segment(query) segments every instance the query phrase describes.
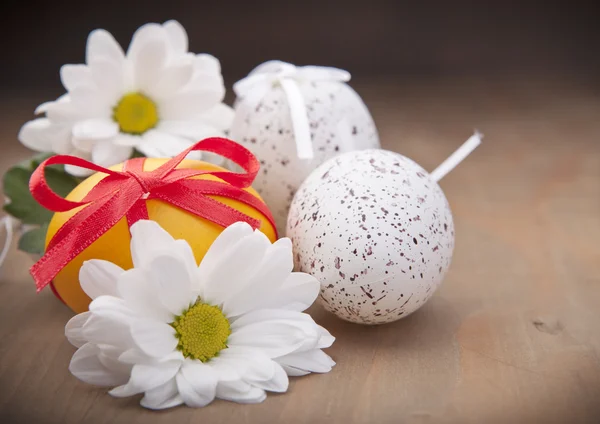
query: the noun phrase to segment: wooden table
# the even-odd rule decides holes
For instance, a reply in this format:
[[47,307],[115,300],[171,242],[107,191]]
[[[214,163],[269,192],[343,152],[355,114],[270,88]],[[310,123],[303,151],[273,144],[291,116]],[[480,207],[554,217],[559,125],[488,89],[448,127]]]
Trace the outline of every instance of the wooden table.
[[[71,376],[66,367],[74,350],[63,337],[63,327],[72,314],[47,291],[37,295],[27,271],[32,262],[27,255],[13,250],[2,272],[0,283],[0,422],[47,423],[311,423],[461,423],[600,422],[600,91],[597,86],[572,79],[540,80],[528,79],[382,82],[357,86],[373,112],[385,148],[402,152],[431,170],[478,127],[486,136],[483,147],[441,182],[454,212],[457,238],[452,268],[440,290],[422,310],[399,322],[374,328],[345,323],[316,306],[311,309],[314,318],[338,337],[329,352],[338,364],[330,374],[293,379],[286,395],[270,395],[264,404],[245,406],[219,401],[200,411],[182,407],[159,413],[143,410],[136,399],[113,399],[102,390],[86,386]],[[15,139],[15,134],[41,98],[2,99],[0,171],[28,153]]]

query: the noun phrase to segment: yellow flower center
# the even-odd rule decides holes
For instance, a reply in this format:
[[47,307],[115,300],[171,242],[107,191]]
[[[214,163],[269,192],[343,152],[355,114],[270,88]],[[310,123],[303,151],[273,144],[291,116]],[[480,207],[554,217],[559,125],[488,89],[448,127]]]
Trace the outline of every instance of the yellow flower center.
[[171,325],[176,330],[176,336],[179,340],[177,348],[183,353],[184,357],[196,359],[205,362],[216,356],[219,352],[227,347],[226,343],[227,339],[231,333],[229,322],[222,312],[220,308],[203,303],[199,301],[177,317]]
[[154,102],[146,96],[140,93],[130,93],[123,96],[113,110],[113,120],[119,124],[120,132],[139,135],[156,126],[158,119],[158,115],[157,108]]

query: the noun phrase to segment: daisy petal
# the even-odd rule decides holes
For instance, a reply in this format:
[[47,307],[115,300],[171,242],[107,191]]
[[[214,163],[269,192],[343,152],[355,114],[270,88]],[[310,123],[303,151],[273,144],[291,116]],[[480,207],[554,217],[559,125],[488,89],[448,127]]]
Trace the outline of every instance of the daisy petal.
[[27,147],[33,150],[46,152],[53,151],[56,145],[62,145],[64,141],[68,141],[70,137],[70,128],[53,123],[49,118],[39,118],[28,122],[21,127],[18,136],[20,142]]
[[78,122],[73,127],[73,136],[80,139],[90,139],[94,140],[111,138],[117,135],[119,131],[118,124],[113,121],[106,119],[90,119]]
[[264,381],[256,381],[251,384],[256,387],[260,388],[264,390],[272,392],[283,393],[287,391],[289,385],[289,381],[288,376],[286,372],[281,365],[276,362],[272,361],[274,373],[272,378],[268,380]]
[[142,153],[148,157],[171,157],[175,156],[192,145],[192,141],[160,131],[157,128],[146,132],[143,136],[143,140],[137,147]]
[[198,266],[192,249],[186,240],[176,240],[170,248],[176,253],[178,257],[184,264],[190,279],[192,293],[197,297],[202,294],[202,288],[200,284],[200,279],[198,273]]
[[73,90],[76,86],[81,85],[88,85],[92,83],[92,75],[90,69],[86,65],[80,64],[70,65],[72,64],[68,64],[62,66],[60,70],[60,76],[61,82],[66,90],[69,91]]
[[221,68],[219,60],[215,57],[209,54],[203,53],[205,54],[197,54],[195,58],[195,69],[200,72],[207,74],[212,74],[221,75]]
[[101,316],[114,317],[118,319],[126,320],[135,316],[134,312],[125,301],[125,300],[118,297],[106,295],[102,295],[95,298],[89,305],[89,310],[95,314]]
[[173,237],[158,224],[154,221],[146,220],[142,220],[134,224],[130,229],[131,235],[131,250],[134,267],[139,268],[143,267],[153,258],[157,251],[169,247],[175,241]]
[[59,136],[57,135],[52,141],[52,152],[59,154],[73,154],[75,149],[73,147],[72,138],[70,132],[70,128],[64,127],[61,131],[61,135]]
[[162,363],[159,365],[146,365],[140,364],[134,365],[131,371],[131,376],[129,380],[126,384],[116,387],[108,393],[115,397],[126,397],[151,390],[163,385],[175,377],[180,368],[181,363],[174,361]]
[[270,298],[274,293],[279,291],[285,280],[290,274],[293,268],[293,257],[291,243],[289,239],[283,238],[271,245],[265,236],[267,248],[262,261],[256,260],[253,264],[252,270],[243,275],[247,282],[244,288],[240,287],[236,290],[231,290],[232,294],[228,297],[228,301],[224,305],[224,310],[227,315],[232,317],[240,315],[248,311],[259,308],[266,298]]
[[[88,169],[76,166],[70,165],[65,165],[65,171],[70,174],[77,177],[85,177],[90,175],[94,172]],[[70,153],[73,155],[87,160],[91,160],[91,154],[88,152],[76,149],[75,149]]]
[[34,114],[39,115],[37,114],[45,113],[56,103],[67,103],[70,101],[70,97],[68,93],[65,93],[58,98],[54,101],[48,101],[41,104],[35,109]]
[[[170,307],[177,311],[176,314],[181,313],[181,304],[185,309],[201,295],[202,289],[199,278],[196,260],[193,252],[186,240],[181,239],[172,242],[165,246],[160,246],[154,251],[149,253],[145,260],[147,261],[145,267],[152,273],[158,297],[168,302]],[[160,265],[155,262],[159,257],[164,259],[159,259]],[[172,293],[175,290],[179,290],[180,294]],[[180,298],[176,302],[173,296]],[[158,270],[154,268],[162,268],[162,272]],[[171,270],[167,275],[166,269]],[[165,265],[165,261],[170,262]],[[177,275],[173,274],[173,269]],[[175,305],[171,303],[175,301]]]
[[129,159],[133,151],[132,147],[117,145],[111,140],[102,140],[95,143],[92,149],[92,161],[96,164],[106,167],[109,167],[125,161]]
[[102,295],[117,296],[117,279],[125,270],[110,262],[102,260],[87,260],[83,265],[80,270],[79,276],[80,284],[84,292],[92,299]]
[[93,30],[88,37],[86,49],[86,63],[90,64],[94,60],[100,57],[102,57],[117,63],[121,63],[124,59],[124,54],[122,49],[111,34],[108,31],[101,29]]
[[219,359],[232,368],[240,378],[250,383],[254,381],[266,381],[271,379],[274,375],[275,371],[273,367],[273,360],[259,350],[254,348],[241,347],[237,346],[231,346],[219,353]]
[[258,308],[274,308],[287,309],[300,312],[305,310],[312,305],[318,296],[320,289],[320,284],[318,280],[309,274],[303,273],[291,273],[284,281],[282,287],[275,289],[268,293],[259,301]]
[[122,299],[110,296],[100,296],[93,300],[89,307],[91,314],[90,318],[86,321],[82,328],[82,334],[85,339],[97,344],[110,345],[123,350],[131,349],[135,345],[130,333],[130,323],[136,319],[135,314]]
[[200,121],[161,121],[156,128],[162,132],[178,136],[193,140],[199,140],[210,137],[223,136],[223,133],[217,128],[207,124],[205,124]]
[[212,108],[200,114],[200,120],[217,128],[222,131],[226,131],[230,129],[234,119],[235,113],[233,109],[229,106],[222,103],[219,103]]
[[93,172],[86,169],[71,165],[65,165],[65,172],[73,176],[80,178],[84,178],[90,176]]
[[55,101],[46,107],[46,116],[54,123],[69,127],[69,136],[71,136],[70,132],[72,125],[78,121],[86,119],[94,115],[90,113],[87,108],[81,108],[73,104],[70,95],[68,101]]
[[331,346],[335,340],[335,337],[331,335],[329,331],[324,328],[320,326],[318,326],[319,331],[320,333],[320,337],[318,343],[318,348],[327,348]]
[[193,74],[193,65],[191,61],[181,61],[178,63],[167,67],[162,70],[159,78],[152,86],[148,92],[151,97],[159,100],[169,96],[173,93],[178,91],[184,87],[190,80]]
[[231,324],[231,328],[234,332],[248,325],[259,324],[274,321],[286,321],[293,325],[316,327],[310,330],[310,334],[315,334],[316,338],[321,335],[316,324],[310,315],[301,312],[279,309],[259,309],[251,311],[236,319]]
[[283,356],[292,352],[307,344],[316,345],[318,337],[316,325],[300,320],[275,320],[263,321],[245,325],[243,327],[234,329],[228,340],[230,346],[250,347],[258,349],[271,358]]
[[99,386],[113,386],[123,384],[127,381],[127,374],[108,368],[100,361],[99,356],[101,351],[99,347],[91,343],[87,343],[77,350],[70,361],[69,370],[77,378],[86,383]]
[[87,138],[88,139],[81,139],[76,137],[72,137],[71,141],[73,146],[75,147],[75,150],[80,151],[84,153],[86,157],[91,157],[91,153],[96,142],[96,140]]
[[[178,315],[185,311],[195,300],[192,295],[192,280],[194,276],[189,274],[188,267],[179,256],[176,256],[175,252],[165,252],[165,253],[155,257],[148,266],[148,270],[153,274],[157,296],[166,308],[175,315]],[[192,265],[195,265],[195,259],[191,256]]]
[[164,100],[161,106],[161,115],[164,120],[183,120],[192,119],[201,114],[209,110],[221,102],[223,95],[223,90],[219,87],[215,87],[212,83],[210,86],[202,89],[183,90]]
[[152,95],[154,86],[159,80],[167,59],[167,45],[165,39],[150,40],[143,46],[139,50],[133,59],[134,78],[137,89]]
[[110,102],[116,104],[125,89],[124,80],[124,74],[123,65],[117,62],[101,57],[93,59],[89,64],[89,67],[93,81],[99,89],[101,89],[108,98]]
[[219,382],[217,386],[216,395],[217,398],[234,402],[250,404],[263,402],[266,398],[266,394],[264,390],[253,387],[249,384],[242,381],[235,382]]
[[108,316],[104,317],[94,314],[92,314],[82,327],[82,336],[88,341],[97,344],[116,346],[126,349],[132,346],[132,341],[129,328],[126,322],[117,318]]
[[153,357],[159,358],[173,352],[177,346],[178,341],[175,335],[175,330],[169,325],[161,322],[150,320],[144,320],[140,319],[135,321],[131,324],[131,336],[138,347],[146,354]]
[[219,378],[219,382],[233,382],[241,380],[240,376],[236,369],[231,365],[231,361],[223,359],[222,354],[221,354],[208,361],[207,365],[214,369],[217,374]]
[[173,20],[169,20],[163,24],[163,28],[166,30],[171,47],[174,53],[179,55],[187,53],[188,49],[188,39],[187,34],[185,30],[181,24],[177,21]]
[[214,272],[227,255],[229,255],[233,246],[247,237],[252,235],[254,231],[250,225],[244,222],[237,222],[224,229],[220,235],[214,240],[199,266],[200,273],[203,275],[208,275]]
[[159,358],[155,358],[147,355],[136,347],[134,347],[121,352],[117,358],[120,362],[133,365],[136,364],[155,365],[159,364],[163,362],[169,362],[174,361],[183,362],[184,360],[183,354],[177,350],[163,357]]
[[133,36],[127,52],[127,57],[130,59],[134,59],[145,46],[149,43],[156,40],[162,40],[166,39],[166,31],[161,25],[154,23],[148,23],[137,29]]
[[91,314],[88,310],[87,312],[82,313],[75,316],[69,320],[65,327],[65,335],[70,343],[74,346],[79,348],[83,346],[87,341],[83,335],[82,326],[87,322]]
[[199,92],[210,93],[211,98],[218,99],[218,102],[206,108],[204,108],[200,114],[204,113],[211,109],[222,101],[225,95],[225,88],[222,76],[218,74],[205,74],[196,72],[191,79],[185,89],[186,91]]
[[35,115],[40,115],[38,114],[46,113],[50,107],[54,104],[55,101],[47,101],[37,106],[34,112]]
[[132,365],[128,364],[122,363],[118,361],[118,357],[122,350],[117,347],[105,345],[99,345],[101,351],[98,357],[99,360],[106,368],[123,376],[129,378],[132,369]]
[[148,401],[146,396],[140,400],[140,405],[146,408],[156,410],[161,410],[170,408],[181,405],[185,402],[180,395],[177,395],[172,398],[167,400],[161,404],[153,404]]
[[285,372],[280,365],[272,360],[266,355],[256,349],[232,347],[220,353],[220,358],[231,366],[239,375],[241,379],[255,387],[274,392],[284,392],[287,390],[289,381]]
[[[181,294],[187,299],[180,299],[171,307],[177,309],[177,313],[181,312],[181,305],[189,306],[191,292],[198,292],[200,288],[197,273],[196,261],[192,250],[186,240],[175,240],[154,221],[140,221],[131,227],[132,238],[131,247],[133,260],[135,267],[151,269],[154,275],[151,279],[158,283],[157,288],[162,284],[164,296],[160,293],[157,297],[166,299],[176,295],[173,284],[184,284],[180,287],[185,291]],[[156,258],[167,255],[172,259],[161,259],[161,264],[166,260],[171,262],[168,266],[177,267],[176,272],[180,272],[180,277],[176,278],[176,283],[172,283],[173,278],[167,278],[165,272],[159,270],[153,263]],[[156,281],[158,276],[163,276],[160,281]]]
[[124,272],[119,278],[118,283],[118,292],[125,302],[135,311],[141,316],[153,319],[164,323],[173,321],[174,316],[162,303],[156,294],[155,285],[150,281],[154,278],[142,268],[135,268]]
[[282,364],[281,365],[282,367],[288,376],[293,377],[297,377],[304,376],[310,374],[310,373],[311,372],[302,370]]
[[325,373],[330,372],[335,363],[326,353],[319,349],[312,349],[305,352],[295,352],[276,359],[274,360],[283,365],[295,368],[295,369],[303,371],[321,373]]
[[120,133],[114,138],[113,143],[116,145],[122,146],[137,147],[142,141],[142,137],[137,135],[133,135],[124,133]]
[[179,405],[183,403],[183,399],[179,396],[175,379],[171,379],[164,384],[153,389],[146,391],[144,396],[140,402],[143,407],[156,410],[165,409]]
[[209,299],[216,304],[224,304],[233,296],[246,286],[252,283],[247,277],[262,259],[265,253],[270,246],[270,242],[266,236],[257,230],[249,236],[243,238],[233,245],[215,266],[210,274],[200,275],[204,282],[204,294],[207,300]]
[[[112,114],[112,107],[111,100],[105,92],[99,90],[95,85],[86,85],[82,84],[76,86],[70,93],[70,103],[64,103],[65,107],[70,105],[70,112],[74,118],[78,120],[87,119],[102,119],[110,122]],[[63,103],[54,106],[57,107]],[[49,111],[49,117],[52,119]]]
[[218,377],[215,371],[209,366],[197,361],[185,361],[180,371],[176,376],[177,386],[180,394],[186,404],[191,407],[202,407],[207,405],[213,401],[215,397]]

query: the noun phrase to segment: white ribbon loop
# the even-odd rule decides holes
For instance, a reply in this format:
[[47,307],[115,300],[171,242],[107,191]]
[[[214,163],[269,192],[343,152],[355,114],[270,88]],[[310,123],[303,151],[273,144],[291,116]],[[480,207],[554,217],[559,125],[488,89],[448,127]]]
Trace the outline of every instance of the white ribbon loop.
[[245,78],[234,84],[233,88],[236,95],[254,106],[258,104],[272,88],[280,86],[284,92],[288,102],[297,151],[298,159],[312,159],[314,154],[306,105],[300,87],[301,83],[322,81],[345,82],[349,81],[351,76],[347,71],[331,67],[311,66],[297,67],[289,63],[278,61],[269,61],[258,66]]
[[288,102],[296,144],[298,158],[303,159],[312,159],[314,155],[310,130],[310,126],[304,100],[301,92],[296,82],[290,79],[280,79],[281,86],[286,95]]

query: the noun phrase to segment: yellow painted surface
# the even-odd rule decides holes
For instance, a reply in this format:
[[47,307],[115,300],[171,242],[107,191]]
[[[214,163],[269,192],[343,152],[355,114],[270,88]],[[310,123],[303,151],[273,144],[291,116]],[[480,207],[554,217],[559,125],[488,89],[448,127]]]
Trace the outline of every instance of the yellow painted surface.
[[[130,251],[130,236],[125,216],[113,227],[71,261],[54,279],[54,287],[64,301],[74,312],[79,313],[86,311],[91,300],[81,289],[78,277],[79,271],[84,261],[92,259],[102,259],[112,262],[126,270],[133,266]],[[223,230],[221,226],[157,199],[147,200],[148,217],[157,222],[176,239],[185,239],[191,246],[198,264],[200,262],[215,239]],[[276,238],[275,231],[264,215],[250,206],[236,200],[217,196],[209,196],[249,216],[263,221],[260,230],[273,242]],[[80,201],[106,174],[97,173],[86,179],[67,196],[67,200]],[[68,212],[56,213],[50,223],[46,241],[46,245],[63,224],[80,209],[76,209]],[[204,162],[192,160],[185,160],[177,167],[219,171],[223,171],[223,168]],[[144,162],[144,171],[155,170],[168,159],[150,159]],[[194,178],[223,181],[211,175],[201,175]],[[260,199],[258,194],[253,188],[247,188],[248,192]],[[117,170],[122,169],[122,164],[110,168]]]

